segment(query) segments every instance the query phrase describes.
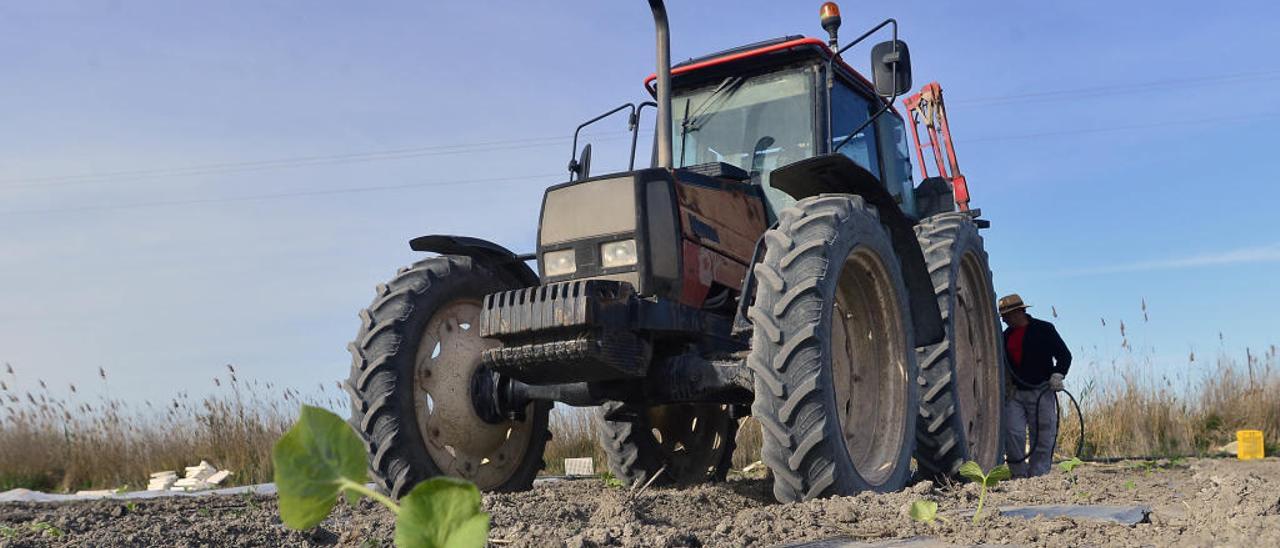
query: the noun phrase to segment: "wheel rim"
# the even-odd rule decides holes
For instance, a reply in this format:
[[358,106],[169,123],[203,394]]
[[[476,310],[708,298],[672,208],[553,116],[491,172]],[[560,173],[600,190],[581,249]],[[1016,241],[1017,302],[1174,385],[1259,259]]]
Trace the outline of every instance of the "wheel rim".
[[703,481],[715,475],[727,442],[727,407],[723,405],[676,404],[651,407],[647,412],[652,434],[659,447],[668,468],[664,473],[677,482],[690,482]]
[[471,480],[481,489],[496,488],[512,476],[519,467],[533,429],[532,421],[507,421],[496,424],[487,423],[476,414],[471,395],[471,380],[479,366],[481,351],[498,345],[480,337],[477,322],[480,312],[479,301],[462,300],[452,302],[438,310],[426,324],[417,350],[414,373],[416,419],[427,453],[442,473]]
[[994,305],[986,282],[985,269],[975,253],[966,253],[961,261],[955,296],[953,323],[953,361],[955,368],[960,415],[970,455],[986,468],[994,465],[999,453],[999,415],[1001,411],[998,393],[1000,380],[999,343],[993,311]]
[[832,309],[832,335],[831,364],[838,419],[847,449],[856,472],[873,487],[883,484],[897,471],[906,435],[909,390],[902,319],[897,292],[885,264],[875,252],[859,246],[845,260],[838,282],[836,299]]

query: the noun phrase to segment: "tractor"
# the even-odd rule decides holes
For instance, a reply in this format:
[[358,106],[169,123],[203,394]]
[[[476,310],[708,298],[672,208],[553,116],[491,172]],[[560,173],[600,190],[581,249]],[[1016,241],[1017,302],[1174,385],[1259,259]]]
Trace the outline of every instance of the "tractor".
[[[625,483],[692,484],[726,479],[740,420],[752,415],[762,428],[761,453],[779,502],[902,488],[914,477],[950,477],[968,459],[988,469],[1000,462],[1004,359],[988,261],[979,230],[990,225],[969,205],[968,186],[957,165],[940,88],[934,83],[904,100],[910,129],[893,103],[911,90],[910,54],[891,18],[840,48],[840,10],[830,1],[819,10],[828,39],[790,36],[738,47],[671,66],[667,15],[662,0],[649,0],[656,27],[657,71],[644,82],[652,101],[624,104],[579,126],[577,130],[621,112],[629,117],[632,165],[624,173],[590,174],[590,144],[572,155],[567,182],[545,189],[534,253],[520,254],[473,236],[429,235],[410,240],[412,250],[433,253],[377,287],[351,349],[352,424],[367,446],[372,474],[384,491],[398,498],[423,479],[441,475],[461,477],[488,491],[528,490],[542,467],[552,405],[592,407],[609,470]],[[656,119],[651,167],[634,169],[638,119],[647,107]],[[842,54],[874,34],[891,30],[893,38],[871,47],[871,80],[849,67]],[[912,176],[910,133],[924,176],[918,186]],[[928,177],[925,148],[931,149],[939,174]]]

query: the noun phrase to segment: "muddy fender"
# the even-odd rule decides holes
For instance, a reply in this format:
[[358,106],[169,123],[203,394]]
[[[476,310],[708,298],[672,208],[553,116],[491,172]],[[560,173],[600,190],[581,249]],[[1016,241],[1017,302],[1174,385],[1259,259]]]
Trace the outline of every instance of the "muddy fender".
[[773,171],[770,177],[771,186],[785,192],[798,200],[822,194],[851,194],[860,196],[879,211],[881,222],[889,229],[891,242],[900,263],[902,273],[909,291],[908,301],[914,327],[916,344],[921,346],[940,343],[946,335],[931,279],[911,221],[903,213],[893,197],[876,177],[847,157],[840,154],[827,154],[803,160]]
[[471,237],[450,235],[425,235],[410,240],[410,248],[416,251],[429,252],[447,256],[464,256],[508,278],[520,287],[536,286],[540,284],[538,276],[524,261],[531,257],[518,255],[502,246],[486,240]]

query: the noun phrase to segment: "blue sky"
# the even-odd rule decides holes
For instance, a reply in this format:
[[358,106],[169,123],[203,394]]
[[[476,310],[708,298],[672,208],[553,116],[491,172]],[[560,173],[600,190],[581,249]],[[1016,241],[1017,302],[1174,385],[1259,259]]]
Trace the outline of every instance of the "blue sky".
[[[526,3],[304,2],[31,2],[0,5],[0,128],[0,358],[20,372],[18,385],[88,383],[105,367],[115,396],[162,399],[183,388],[200,394],[229,362],[246,377],[304,388],[346,377],[346,347],[375,285],[415,258],[405,242],[424,233],[467,233],[529,250],[543,187],[562,180],[572,131],[579,122],[622,102],[642,99],[641,79],[653,69],[652,25],[645,2]],[[852,37],[886,17],[896,17],[912,50],[916,85],[939,80],[947,91],[956,146],[977,206],[994,225],[986,234],[998,292],[1018,291],[1046,318],[1054,306],[1060,329],[1089,375],[1120,354],[1119,321],[1126,322],[1131,342],[1163,372],[1180,372],[1190,351],[1205,356],[1280,343],[1272,313],[1280,304],[1280,234],[1273,221],[1279,200],[1269,128],[1280,115],[1280,63],[1274,59],[1277,5],[1262,1],[1230,4],[1097,2],[989,4],[912,2],[844,3],[844,37]],[[673,57],[678,60],[783,34],[821,35],[815,2],[672,2]],[[596,172],[622,165],[621,121],[596,132]],[[849,57],[861,68],[867,52]]]

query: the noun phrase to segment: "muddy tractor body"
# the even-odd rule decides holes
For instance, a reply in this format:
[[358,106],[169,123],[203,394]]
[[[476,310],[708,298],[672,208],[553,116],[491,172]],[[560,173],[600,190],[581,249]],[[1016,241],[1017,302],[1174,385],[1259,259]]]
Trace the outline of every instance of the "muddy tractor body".
[[[911,475],[946,476],[970,458],[990,468],[1000,457],[1000,409],[1003,357],[978,212],[970,209],[941,106],[941,92],[908,98],[909,127],[892,103],[910,87],[910,56],[891,19],[837,50],[838,10],[822,6],[830,41],[791,36],[724,51],[670,67],[665,9],[652,0],[658,35],[658,70],[645,83],[655,101],[623,105],[587,123],[625,112],[633,133],[645,108],[658,111],[652,167],[602,175],[590,174],[589,147],[570,161],[570,181],[545,190],[534,253],[521,255],[477,238],[438,235],[415,238],[410,247],[437,255],[406,268],[379,288],[352,348],[353,424],[365,439],[376,478],[396,496],[431,475],[459,475],[489,490],[527,489],[541,467],[552,403],[595,408],[598,436],[612,472],[625,482],[692,483],[725,479],[740,419],[753,415],[762,427],[762,458],[773,474],[776,498],[790,500],[902,487]],[[875,32],[888,30],[894,38],[871,48],[873,80],[866,80],[840,55]],[[921,163],[930,145],[945,171],[918,184],[912,179],[910,133]]]

